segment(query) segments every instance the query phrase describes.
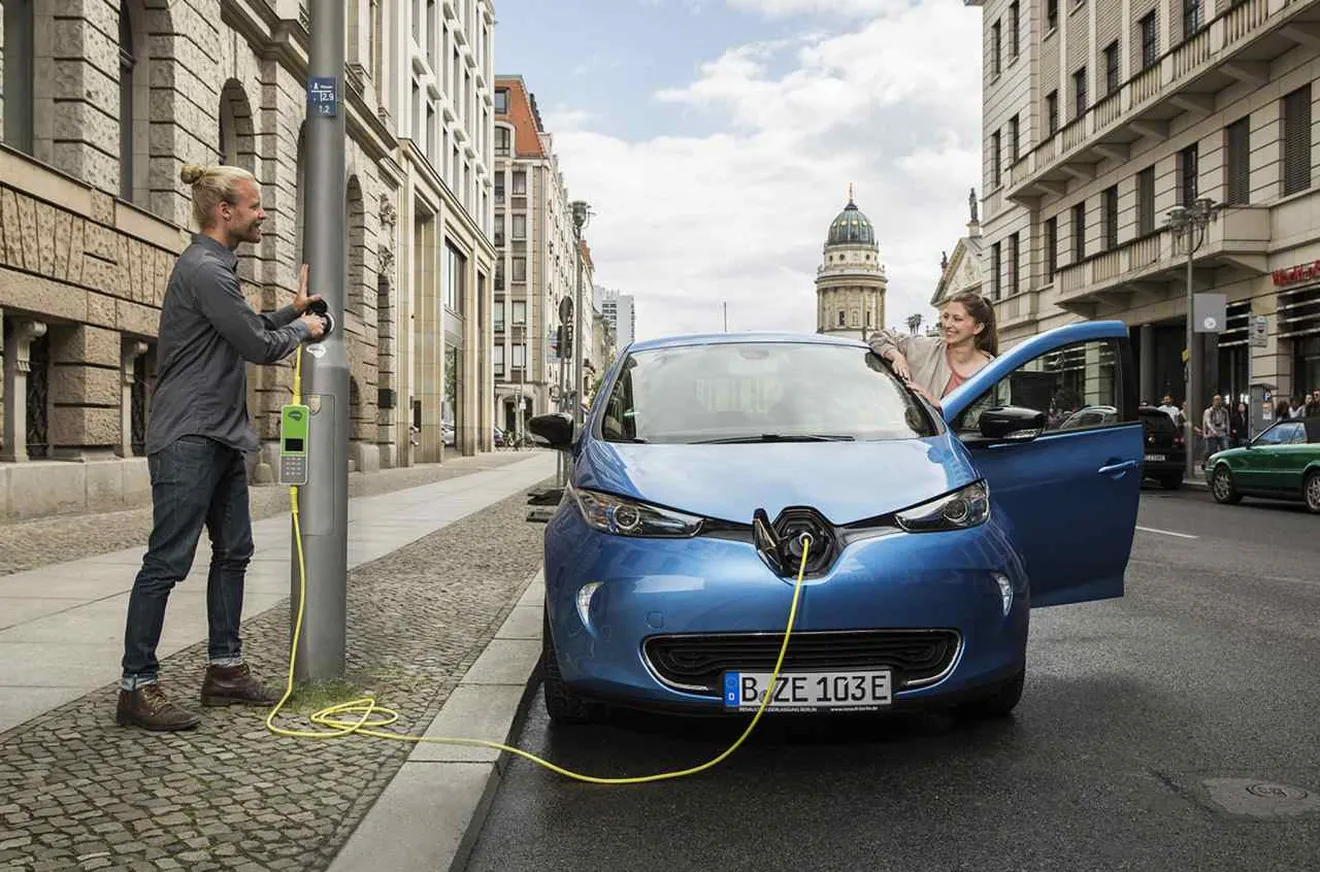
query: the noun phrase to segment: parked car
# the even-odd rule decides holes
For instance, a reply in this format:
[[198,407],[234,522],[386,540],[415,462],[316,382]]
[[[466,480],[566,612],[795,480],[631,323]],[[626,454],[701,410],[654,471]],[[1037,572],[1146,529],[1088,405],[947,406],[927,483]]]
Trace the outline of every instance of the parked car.
[[1220,451],[1206,459],[1206,476],[1213,496],[1220,503],[1237,504],[1246,496],[1303,502],[1312,513],[1320,513],[1320,418],[1312,417],[1278,421],[1245,445]]
[[[573,457],[564,495],[544,533],[543,683],[547,711],[554,722],[593,721],[609,703],[717,715],[754,711],[766,690],[783,639],[807,532],[811,536],[804,590],[781,676],[766,712],[887,711],[930,705],[970,718],[1003,715],[1014,709],[1023,691],[1030,608],[1121,597],[1136,522],[1144,444],[1126,325],[1112,321],[1073,324],[1027,339],[998,357],[942,401],[942,414],[911,390],[863,342],[824,335],[720,334],[637,342],[611,366],[579,434],[567,414],[538,415],[530,431]],[[1112,420],[1062,432],[1050,424],[1048,410],[1080,385],[1116,409]]]
[[1156,407],[1142,406],[1137,410],[1144,426],[1145,449],[1143,465],[1143,475],[1160,483],[1165,489],[1178,489],[1182,486],[1186,465],[1186,440],[1182,428],[1165,412]]

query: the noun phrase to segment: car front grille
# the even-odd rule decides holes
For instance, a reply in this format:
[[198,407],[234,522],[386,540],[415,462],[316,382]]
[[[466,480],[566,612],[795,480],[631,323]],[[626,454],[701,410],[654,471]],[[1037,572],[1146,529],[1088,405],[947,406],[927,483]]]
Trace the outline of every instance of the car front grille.
[[[930,683],[943,675],[955,660],[961,640],[958,631],[943,629],[886,629],[876,630],[802,632],[792,634],[782,669],[786,671],[841,671],[892,668],[895,689]],[[643,653],[653,672],[666,684],[686,691],[719,695],[724,671],[772,672],[783,640],[783,633],[727,633],[654,636],[644,641]]]

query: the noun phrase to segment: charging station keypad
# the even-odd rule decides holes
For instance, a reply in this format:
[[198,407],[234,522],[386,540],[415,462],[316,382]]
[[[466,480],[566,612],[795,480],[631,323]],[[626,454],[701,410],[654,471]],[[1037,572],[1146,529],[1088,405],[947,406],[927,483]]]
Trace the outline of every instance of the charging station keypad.
[[305,485],[307,481],[307,456],[299,456],[281,455],[280,460],[280,472],[279,479],[281,484],[292,485]]

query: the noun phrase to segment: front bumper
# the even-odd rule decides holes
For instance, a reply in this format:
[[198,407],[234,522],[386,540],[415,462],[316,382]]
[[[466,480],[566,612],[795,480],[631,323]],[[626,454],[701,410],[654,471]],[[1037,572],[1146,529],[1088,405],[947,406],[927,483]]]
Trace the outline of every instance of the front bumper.
[[[545,553],[546,609],[563,679],[579,694],[633,706],[715,714],[725,712],[718,689],[684,687],[656,656],[655,639],[707,634],[767,634],[775,654],[788,618],[796,577],[780,578],[767,567],[751,543],[722,538],[634,539],[600,533],[586,526],[574,505],[565,502],[547,526]],[[828,646],[817,645],[813,663],[796,656],[795,642],[820,632],[894,630],[881,644],[915,631],[941,631],[954,642],[944,662],[918,670],[919,652],[908,651],[908,661],[896,661],[893,709],[933,703],[946,704],[992,687],[1023,669],[1030,608],[1026,575],[1003,527],[993,518],[981,527],[957,532],[910,534],[897,531],[848,545],[825,575],[804,582],[785,670],[864,668],[841,653],[832,663]],[[1007,616],[995,572],[1007,577],[1014,593]],[[761,644],[758,661],[737,666],[736,659],[722,661],[731,668],[770,670]],[[595,586],[590,598],[578,603],[584,585]],[[866,666],[876,666],[876,651],[871,649]]]

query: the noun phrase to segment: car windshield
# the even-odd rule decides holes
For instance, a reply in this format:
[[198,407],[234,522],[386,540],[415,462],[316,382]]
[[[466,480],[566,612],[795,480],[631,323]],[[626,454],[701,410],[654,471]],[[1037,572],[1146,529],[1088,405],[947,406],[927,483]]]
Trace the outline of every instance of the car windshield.
[[600,432],[606,441],[662,443],[889,440],[929,436],[937,433],[935,420],[871,351],[853,346],[803,342],[754,342],[750,341],[651,349],[634,352],[624,361],[605,406]]

